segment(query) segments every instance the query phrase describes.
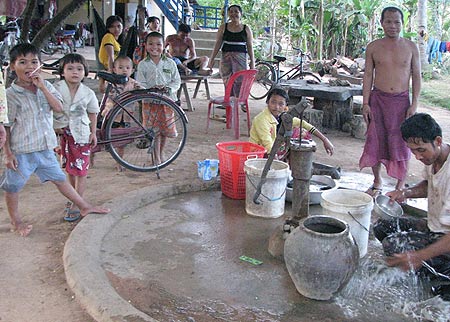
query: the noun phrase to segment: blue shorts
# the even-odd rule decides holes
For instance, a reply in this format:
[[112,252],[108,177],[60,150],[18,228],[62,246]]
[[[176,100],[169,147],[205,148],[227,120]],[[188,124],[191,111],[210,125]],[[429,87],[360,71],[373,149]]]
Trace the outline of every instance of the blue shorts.
[[49,181],[66,181],[66,176],[62,170],[53,150],[45,150],[43,151],[21,154],[16,154],[15,156],[18,162],[18,169],[17,171],[7,168],[0,178],[0,188],[7,192],[14,193],[20,192],[34,172],[39,178],[42,183]]

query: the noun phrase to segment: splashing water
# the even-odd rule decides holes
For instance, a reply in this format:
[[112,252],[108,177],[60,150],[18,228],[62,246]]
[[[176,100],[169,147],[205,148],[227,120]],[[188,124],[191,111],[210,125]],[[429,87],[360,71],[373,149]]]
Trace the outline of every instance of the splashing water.
[[386,312],[391,312],[415,319],[419,320],[436,321],[447,321],[450,314],[450,303],[444,301],[438,297],[433,297],[429,291],[430,287],[429,283],[412,272],[404,272],[396,268],[391,268],[386,266],[381,254],[370,254],[360,261],[360,265],[349,282],[335,299],[336,304],[340,306],[349,318],[355,318],[369,314],[377,315],[377,313]]

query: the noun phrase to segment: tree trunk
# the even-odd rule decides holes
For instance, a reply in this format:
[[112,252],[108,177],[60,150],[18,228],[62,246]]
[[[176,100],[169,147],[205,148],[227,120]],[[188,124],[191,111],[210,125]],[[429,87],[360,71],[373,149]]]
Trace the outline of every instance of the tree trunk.
[[319,33],[317,51],[317,58],[318,60],[322,60],[323,48],[323,25],[324,15],[323,0],[320,0],[319,9],[319,18],[318,25]]
[[29,42],[29,32],[31,23],[32,15],[33,17],[33,12],[36,6],[37,0],[29,0],[28,2],[27,0],[27,5],[24,10],[22,15],[23,19],[21,29],[21,34],[20,38],[22,42]]
[[428,64],[426,51],[427,47],[427,42],[425,41],[425,37],[427,33],[427,0],[418,0],[418,10],[417,14],[418,24],[418,45],[420,57],[421,69],[423,73],[428,67]]
[[[33,39],[31,43],[37,47],[41,49],[47,41],[50,35],[54,33],[65,19],[70,15],[81,7],[87,0],[73,0],[68,4],[47,24],[39,31]],[[31,13],[34,8],[29,9],[28,5],[26,9],[31,10]],[[36,2],[36,0],[32,0],[31,2]]]

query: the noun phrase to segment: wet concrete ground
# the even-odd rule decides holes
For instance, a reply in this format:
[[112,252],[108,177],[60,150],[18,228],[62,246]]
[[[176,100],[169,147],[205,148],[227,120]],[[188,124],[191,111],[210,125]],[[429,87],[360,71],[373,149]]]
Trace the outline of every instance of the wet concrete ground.
[[[141,208],[131,217],[123,220],[110,231],[103,242],[101,260],[113,286],[123,298],[128,300],[137,308],[160,321],[315,321],[337,320],[372,321],[376,320],[391,321],[402,321],[404,317],[396,316],[359,316],[351,319],[345,316],[341,308],[332,302],[322,302],[306,299],[297,292],[282,261],[274,259],[267,251],[268,239],[274,230],[281,228],[284,218],[272,219],[250,217],[244,212],[245,201],[228,199],[218,190],[189,193],[164,199]],[[243,255],[263,261],[262,265],[253,265],[238,258]]]
[[[276,219],[250,217],[245,212],[245,200],[232,200],[221,194],[218,182],[203,183],[199,182],[182,183],[178,186],[150,188],[127,195],[111,204],[113,214],[106,216],[89,216],[78,225],[67,242],[64,257],[67,280],[82,305],[97,321],[150,321],[154,319],[162,321],[402,321],[409,320],[405,316],[383,311],[359,315],[354,313],[351,317],[336,303],[310,300],[298,294],[283,262],[272,257],[267,251],[269,238],[291,213],[287,203],[286,215]],[[344,175],[342,185],[352,185],[356,179],[361,184],[366,186],[360,173],[346,181]],[[238,258],[243,255],[262,261],[262,265],[253,265]],[[381,247],[372,241],[369,249],[381,252]]]

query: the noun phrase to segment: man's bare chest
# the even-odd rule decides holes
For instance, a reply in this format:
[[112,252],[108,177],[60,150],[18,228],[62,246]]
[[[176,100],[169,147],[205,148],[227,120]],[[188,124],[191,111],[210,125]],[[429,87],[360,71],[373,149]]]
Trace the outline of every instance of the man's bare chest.
[[395,50],[383,49],[385,50],[380,50],[374,53],[373,56],[374,65],[377,67],[385,67],[390,68],[410,66],[412,59],[412,53],[410,53],[406,50],[402,49],[393,49]]

